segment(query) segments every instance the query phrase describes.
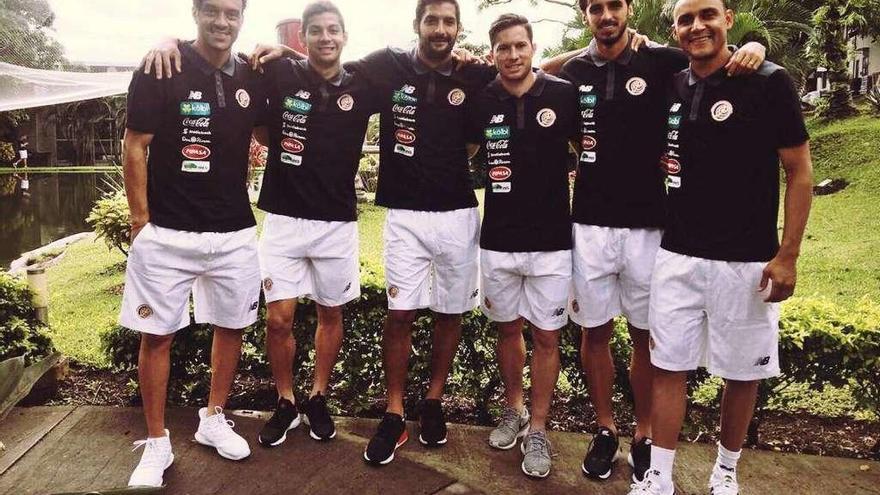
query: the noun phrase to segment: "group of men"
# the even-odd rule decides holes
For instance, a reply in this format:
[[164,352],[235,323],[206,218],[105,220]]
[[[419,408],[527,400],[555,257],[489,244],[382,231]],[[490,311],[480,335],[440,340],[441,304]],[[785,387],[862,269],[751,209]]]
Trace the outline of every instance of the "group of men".
[[[305,418],[314,440],[327,441],[337,434],[326,403],[331,371],[342,344],[342,306],[360,295],[354,179],[369,115],[380,113],[380,165],[376,203],[387,208],[384,245],[388,313],[383,330],[383,361],[387,390],[387,409],[363,455],[369,464],[388,464],[408,438],[404,417],[404,395],[413,321],[419,308],[434,312],[430,386],[419,408],[419,442],[432,448],[448,442],[441,398],[461,334],[461,315],[479,305],[498,329],[498,357],[507,404],[488,440],[492,447],[509,450],[521,439],[523,473],[541,479],[550,473],[552,453],[545,426],[559,371],[559,330],[571,319],[582,326],[581,358],[599,425],[581,467],[588,477],[608,479],[619,451],[611,399],[614,368],[609,348],[614,318],[625,315],[633,343],[631,371],[637,423],[628,461],[633,470],[631,494],[672,495],[672,465],[685,407],[685,374],[701,365],[725,380],[718,458],[708,484],[713,495],[737,494],[736,465],[754,406],[758,380],[779,374],[777,353],[778,303],[793,293],[799,249],[809,210],[812,178],[808,142],[794,86],[784,70],[763,60],[763,47],[752,43],[736,51],[726,44],[734,15],[721,0],[678,0],[673,29],[683,51],[649,44],[635,51],[627,24],[633,8],[627,0],[579,0],[579,7],[594,39],[586,49],[562,55],[533,70],[534,44],[529,20],[514,14],[500,15],[489,30],[493,68],[452,52],[462,24],[456,0],[418,0],[413,27],[420,40],[413,50],[381,49],[354,63],[339,63],[348,39],[342,14],[329,0],[311,1],[303,11],[301,37],[309,52],[305,60],[286,47],[258,47],[248,62],[230,51],[244,17],[246,0],[192,0],[197,40],[170,44],[147,58],[146,73],[155,65],[156,77],[137,71],[129,91],[124,170],[133,224],[121,323],[142,333],[138,375],[149,434],[129,484],[158,486],[174,458],[163,415],[173,333],[189,324],[189,297],[192,292],[196,322],[214,324],[211,391],[194,439],[232,460],[244,459],[251,449],[222,413],[239,358],[242,330],[257,321],[260,285],[267,303],[266,349],[280,400],[257,441],[275,447]],[[299,404],[293,394],[293,316],[300,297],[312,299],[318,307],[315,374],[309,400]],[[267,213],[259,243],[245,187],[250,132],[270,149],[258,207]],[[488,165],[482,224],[468,170],[468,157],[479,151]],[[530,410],[524,406],[525,321],[532,337]],[[777,237],[780,159],[787,181],[782,242]],[[572,203],[569,197],[569,155],[572,141],[579,159]]]

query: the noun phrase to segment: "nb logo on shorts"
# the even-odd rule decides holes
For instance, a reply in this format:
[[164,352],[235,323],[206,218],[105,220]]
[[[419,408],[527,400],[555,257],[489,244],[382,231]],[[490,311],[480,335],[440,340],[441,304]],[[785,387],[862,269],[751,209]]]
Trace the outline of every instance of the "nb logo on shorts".
[[764,357],[759,359],[755,362],[755,366],[765,366],[769,364],[770,360],[770,356],[766,356]]
[[558,308],[553,312],[553,316],[558,317],[564,316],[563,315],[565,311],[565,308]]
[[259,301],[254,301],[250,308],[250,311],[254,311],[258,309],[259,305]]
[[471,299],[478,297],[479,293],[479,289],[475,289],[471,295]]
[[342,293],[344,293],[348,292],[351,288],[352,287],[352,283],[350,281],[346,286]]

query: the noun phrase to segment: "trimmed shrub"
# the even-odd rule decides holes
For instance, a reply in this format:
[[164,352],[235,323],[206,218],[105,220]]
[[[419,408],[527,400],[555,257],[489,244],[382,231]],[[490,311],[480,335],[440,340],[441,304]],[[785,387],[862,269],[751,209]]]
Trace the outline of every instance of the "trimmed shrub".
[[118,249],[127,257],[130,240],[129,208],[124,189],[120,189],[109,193],[97,200],[86,221],[93,227],[98,239],[103,239],[109,250]]
[[0,272],[0,361],[19,356],[23,356],[28,365],[53,351],[53,346],[45,325],[36,318],[36,313],[32,303],[32,293],[23,281],[4,272]]

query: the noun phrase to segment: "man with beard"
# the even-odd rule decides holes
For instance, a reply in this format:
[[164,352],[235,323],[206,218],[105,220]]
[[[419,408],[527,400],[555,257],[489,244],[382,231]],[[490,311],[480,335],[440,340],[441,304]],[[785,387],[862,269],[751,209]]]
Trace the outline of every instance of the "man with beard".
[[[489,32],[494,63],[500,75],[473,99],[469,114],[470,140],[482,146],[488,166],[485,211],[480,237],[482,310],[498,327],[498,358],[507,404],[500,424],[489,436],[489,445],[501,449],[513,448],[519,436],[525,435],[521,448],[524,455],[521,468],[526,475],[539,478],[548,477],[551,466],[551,446],[546,434],[546,422],[559,372],[559,329],[568,323],[566,310],[571,279],[571,224],[568,193],[569,142],[578,132],[577,92],[570,83],[531,68],[535,51],[531,26],[525,17],[506,13],[493,22]],[[526,352],[523,330],[524,321],[529,322],[534,349],[531,361],[531,418],[524,407],[523,380]]]
[[134,444],[145,447],[140,462],[130,477],[129,485],[162,486],[163,472],[174,460],[164,414],[172,341],[177,330],[190,325],[189,298],[193,294],[196,323],[213,323],[212,372],[208,407],[200,409],[196,442],[215,448],[225,459],[240,460],[251,454],[247,442],[234,431],[222,412],[233,381],[241,349],[242,329],[257,321],[260,276],[257,255],[255,223],[245,186],[251,130],[265,118],[265,98],[258,80],[245,61],[230,53],[242,23],[246,0],[193,0],[192,15],[198,29],[197,41],[181,44],[182,71],[174,80],[158,80],[135,71],[129,90],[123,168],[131,219],[132,245],[128,260],[120,323],[142,333],[137,372],[149,437]]
[[[739,494],[736,466],[754,409],[759,380],[779,375],[778,346],[778,303],[794,294],[796,265],[811,203],[812,173],[808,138],[793,82],[784,69],[765,61],[753,75],[727,79],[724,68],[733,56],[726,44],[728,30],[733,26],[734,14],[721,0],[678,0],[673,12],[675,35],[691,61],[688,69],[675,75],[667,115],[669,137],[662,163],[667,174],[669,219],[656,260],[650,304],[651,361],[655,368],[653,393],[651,466],[643,481],[633,484],[631,495],[669,495],[675,493],[672,477],[675,448],[685,412],[687,372],[701,366],[726,381],[721,402],[721,424],[717,458],[708,484],[711,495]],[[786,176],[783,235],[781,245],[777,234],[780,160]]]
[[[626,25],[633,12],[628,0],[580,0],[579,5],[593,38],[587,49],[572,58],[571,53],[545,63],[545,70],[557,71],[561,61],[568,59],[559,74],[579,87],[580,132],[581,151],[573,198],[573,292],[570,307],[570,318],[584,328],[581,337],[581,360],[599,426],[582,463],[582,473],[599,481],[610,478],[619,447],[612,407],[614,366],[609,343],[614,331],[614,318],[625,315],[633,347],[630,370],[635,409],[636,427],[628,459],[633,469],[633,480],[640,480],[650,465],[651,370],[649,350],[648,309],[651,275],[665,220],[665,191],[662,172],[657,165],[665,139],[665,115],[668,86],[673,74],[687,67],[687,56],[679,49],[648,45],[635,52],[631,47]],[[763,59],[763,47],[752,43],[737,52],[729,67],[733,73],[755,68]]]

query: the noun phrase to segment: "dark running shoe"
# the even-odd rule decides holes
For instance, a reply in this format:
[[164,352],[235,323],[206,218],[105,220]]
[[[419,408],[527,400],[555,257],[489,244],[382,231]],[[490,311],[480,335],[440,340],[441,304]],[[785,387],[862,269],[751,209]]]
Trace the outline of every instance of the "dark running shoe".
[[616,460],[619,444],[617,437],[611,430],[605,427],[600,427],[598,431],[593,437],[582,465],[582,471],[588,477],[600,480],[606,480],[611,476],[614,462]]
[[390,463],[394,458],[394,452],[408,440],[408,436],[405,423],[403,417],[397,414],[386,412],[382,420],[378,426],[377,431],[368,444],[364,452],[364,458],[366,462],[377,465],[384,465]]
[[259,443],[266,447],[273,447],[279,445],[285,441],[289,430],[295,429],[301,423],[301,417],[295,404],[284,398],[280,398],[272,416],[260,431],[258,438]]
[[650,467],[652,439],[645,437],[631,445],[630,452],[628,456],[628,463],[632,468],[632,482],[638,482],[643,480],[646,472]]
[[304,407],[305,411],[306,421],[310,428],[309,436],[315,440],[322,441],[330,440],[336,436],[335,426],[328,409],[326,399],[320,392],[308,400]]
[[435,447],[443,445],[447,442],[447,427],[445,421],[445,417],[440,400],[436,399],[426,399],[422,402],[420,414],[420,429],[419,440],[421,444],[430,447]]

